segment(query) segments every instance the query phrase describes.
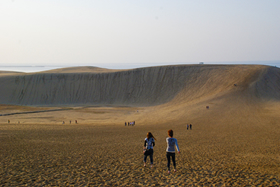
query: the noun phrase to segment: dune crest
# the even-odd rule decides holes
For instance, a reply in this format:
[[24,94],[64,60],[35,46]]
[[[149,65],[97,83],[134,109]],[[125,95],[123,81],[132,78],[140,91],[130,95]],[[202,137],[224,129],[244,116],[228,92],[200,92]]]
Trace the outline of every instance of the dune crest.
[[90,66],[81,66],[77,67],[74,67],[62,68],[50,70],[39,72],[42,73],[107,73],[112,72],[121,71],[123,70],[118,70],[102,68],[98,67]]
[[279,91],[280,89],[280,72],[278,68],[256,65],[179,65],[175,66],[169,66],[151,67],[128,70],[111,70],[94,67],[84,67],[60,69],[37,73],[24,74],[4,76],[0,76],[0,85],[2,89],[0,91],[0,104],[25,105],[40,105],[44,106],[73,105],[140,106],[150,106],[162,104],[169,102],[175,98],[186,102],[211,96],[226,94],[233,92],[243,92],[247,90],[257,98],[268,99],[280,99]]

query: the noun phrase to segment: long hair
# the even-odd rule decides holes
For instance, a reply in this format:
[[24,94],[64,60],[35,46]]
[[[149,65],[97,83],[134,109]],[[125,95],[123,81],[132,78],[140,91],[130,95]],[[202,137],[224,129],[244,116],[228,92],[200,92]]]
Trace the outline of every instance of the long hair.
[[173,137],[173,130],[171,129],[169,130],[168,131],[168,135],[171,137]]
[[157,139],[151,134],[153,133],[149,132],[148,131],[147,136],[148,141],[150,138],[154,138],[155,141]]

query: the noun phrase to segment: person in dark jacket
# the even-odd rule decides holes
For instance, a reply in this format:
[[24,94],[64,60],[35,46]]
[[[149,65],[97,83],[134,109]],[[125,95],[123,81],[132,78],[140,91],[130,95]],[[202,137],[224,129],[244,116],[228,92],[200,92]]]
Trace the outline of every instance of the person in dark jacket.
[[150,158],[150,163],[152,168],[153,166],[153,147],[155,146],[155,142],[156,138],[155,139],[151,132],[148,132],[147,134],[147,138],[145,138],[144,145],[144,151],[143,149],[144,157],[144,167],[146,167],[146,162],[148,155]]

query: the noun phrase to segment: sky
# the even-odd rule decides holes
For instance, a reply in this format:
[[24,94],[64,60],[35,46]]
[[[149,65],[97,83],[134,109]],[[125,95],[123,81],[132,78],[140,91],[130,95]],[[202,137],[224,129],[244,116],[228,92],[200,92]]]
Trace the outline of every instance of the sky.
[[186,63],[197,63],[201,62],[208,63],[214,62],[218,63],[248,61],[253,62],[280,61],[280,0],[180,0],[143,0],[139,1],[125,0],[44,0],[0,0],[0,66],[86,66],[113,67],[129,65],[135,66],[179,64]]

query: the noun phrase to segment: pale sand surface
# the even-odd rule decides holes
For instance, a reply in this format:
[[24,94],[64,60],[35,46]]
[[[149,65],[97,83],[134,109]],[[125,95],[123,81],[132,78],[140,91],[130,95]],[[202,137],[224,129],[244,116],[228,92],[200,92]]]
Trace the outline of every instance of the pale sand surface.
[[[187,110],[185,116],[176,121],[176,114],[171,121],[165,122],[171,116],[166,116],[164,106],[160,110],[156,107],[139,108],[121,107],[96,107],[86,108],[76,107],[61,111],[30,114],[22,114],[7,116],[1,116],[0,135],[1,142],[0,146],[1,156],[0,183],[5,186],[89,186],[212,186],[278,186],[280,182],[279,176],[280,170],[279,143],[280,137],[279,110],[280,105],[274,102],[252,107],[244,105],[240,112],[233,109],[223,110],[227,107],[220,103],[215,101],[207,111],[204,106],[189,106],[195,110],[199,110],[196,115]],[[174,129],[174,137],[177,137],[182,154],[176,154],[177,166],[177,173],[167,174],[165,151],[166,147],[165,139],[169,128]],[[147,131],[152,132],[157,139],[154,154],[154,168],[143,167],[143,159],[142,148]],[[29,111],[37,108],[6,106],[2,106],[6,113]],[[132,120],[136,118],[136,125],[124,127],[124,122]],[[193,130],[186,130],[186,123],[193,123]],[[78,118],[78,124],[73,123]],[[7,124],[8,118],[12,123]],[[63,119],[67,124],[62,124]],[[68,124],[70,119],[73,124]],[[38,108],[40,110],[50,108]],[[21,123],[17,124],[20,119]]]
[[77,66],[79,67],[74,67],[62,68],[50,70],[39,72],[42,73],[76,73],[74,74],[81,73],[104,73],[125,71],[127,70],[113,69],[109,69],[97,67],[89,66]]

